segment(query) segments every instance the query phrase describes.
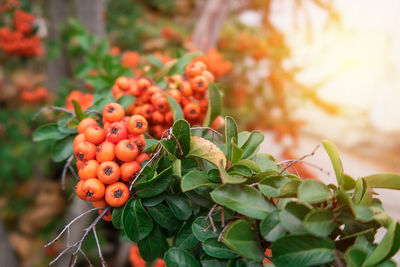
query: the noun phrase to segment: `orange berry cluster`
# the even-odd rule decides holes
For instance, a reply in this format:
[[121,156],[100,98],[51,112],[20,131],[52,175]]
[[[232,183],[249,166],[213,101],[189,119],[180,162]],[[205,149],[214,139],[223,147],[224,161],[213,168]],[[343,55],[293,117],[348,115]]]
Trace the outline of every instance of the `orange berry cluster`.
[[49,96],[49,94],[45,87],[39,87],[33,90],[23,90],[20,95],[21,100],[28,103],[39,103],[45,101]]
[[[77,160],[78,174],[81,180],[77,183],[76,192],[79,198],[93,202],[94,207],[101,207],[105,206],[118,207],[123,206],[129,198],[130,194],[128,186],[135,174],[141,169],[141,164],[150,157],[143,152],[146,144],[143,134],[147,129],[147,122],[145,118],[139,115],[135,115],[130,117],[126,116],[123,107],[117,103],[110,103],[103,108],[103,129],[94,118],[86,118],[81,121],[78,126],[78,134],[73,143],[74,154]],[[102,218],[105,220],[112,220],[110,211]],[[99,209],[99,213],[103,212]]]
[[73,105],[72,100],[76,100],[80,105],[83,110],[85,110],[91,106],[92,106],[94,98],[94,95],[90,93],[84,93],[80,91],[76,90],[72,90],[68,96],[67,96],[65,104],[65,108],[72,110],[74,109]]
[[4,50],[7,53],[13,55],[17,55],[29,57],[42,55],[42,49],[41,40],[38,36],[34,34],[34,29],[33,25],[35,18],[30,14],[23,11],[17,8],[14,12],[14,20],[13,22],[14,30],[9,27],[4,27],[0,29],[0,48]]
[[184,118],[192,125],[196,124],[201,125],[204,121],[206,114],[209,100],[207,96],[207,91],[209,82],[214,81],[214,76],[211,72],[207,70],[207,66],[201,60],[187,65],[185,71],[186,75],[174,75],[168,79],[169,88],[163,92],[151,79],[145,77],[135,78],[119,77],[112,89],[112,93],[116,99],[124,95],[129,94],[136,96],[135,102],[127,109],[127,113],[142,115],[149,123],[149,131],[155,138],[160,138],[164,131],[173,125],[173,116],[166,95],[172,97],[182,108],[184,114]]

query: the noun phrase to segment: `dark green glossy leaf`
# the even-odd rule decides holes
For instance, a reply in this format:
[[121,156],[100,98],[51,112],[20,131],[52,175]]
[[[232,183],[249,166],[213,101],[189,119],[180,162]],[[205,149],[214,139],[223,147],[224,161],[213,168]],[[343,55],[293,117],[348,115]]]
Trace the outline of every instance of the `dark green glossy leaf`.
[[167,189],[167,188],[171,181],[172,177],[172,168],[170,165],[170,167],[166,169],[150,180],[141,183],[135,186],[134,187],[136,195],[142,198],[152,197],[160,194]]
[[333,241],[328,239],[324,239],[306,235],[289,235],[283,237],[272,243],[271,247],[273,258],[273,263],[278,267],[295,266],[297,267],[318,265],[331,262],[334,258],[334,253],[335,245]]
[[52,149],[52,159],[56,162],[61,162],[65,160],[73,154],[73,148],[72,143],[73,145],[74,137],[70,136],[63,139],[57,141],[53,144]]
[[258,183],[259,190],[266,196],[271,197],[278,197],[281,195],[281,191],[284,186],[289,182],[292,180],[288,178],[280,175],[272,175],[274,176],[269,176],[265,178]]
[[267,241],[273,242],[283,235],[285,234],[286,230],[281,224],[280,222],[279,211],[273,211],[267,215],[261,222],[259,226],[262,237]]
[[315,210],[310,211],[306,216],[304,220],[304,226],[307,231],[311,234],[318,237],[328,237],[330,233],[334,230],[335,226],[335,224],[333,220],[334,215],[332,210],[319,209],[315,209]]
[[59,131],[58,126],[56,123],[48,123],[50,124],[46,124],[42,125],[35,130],[32,136],[34,141],[36,142],[48,140],[57,140],[62,139],[68,135],[68,133],[64,133]]
[[184,249],[190,249],[194,247],[199,241],[195,236],[192,230],[192,228],[193,220],[187,220],[182,226],[177,235],[176,242],[176,244],[179,248]]
[[321,182],[320,182],[316,180],[308,179],[303,182],[302,182],[298,188],[298,199],[301,201],[311,203],[317,203],[325,201],[331,198],[333,196],[332,195],[328,187]]
[[181,188],[183,192],[189,191],[195,189],[199,187],[206,186],[211,188],[215,188],[215,185],[209,182],[208,176],[206,172],[196,170],[192,170],[182,177],[181,184]]
[[257,163],[259,166],[262,172],[264,172],[268,170],[278,170],[278,168],[272,156],[268,154],[256,154],[251,160]]
[[166,200],[168,205],[176,217],[180,220],[186,220],[191,217],[192,213],[192,211],[191,207],[189,203],[184,197],[176,195],[170,194],[171,195],[167,195]]
[[248,158],[256,152],[259,147],[259,146],[264,140],[264,136],[261,132],[257,131],[253,131],[248,138],[241,148],[242,149],[244,150],[242,157],[244,159]]
[[225,184],[240,184],[245,182],[246,180],[246,178],[238,176],[234,176],[227,173],[225,169],[222,165],[222,163],[220,163],[219,168],[220,175],[222,183]]
[[157,205],[164,201],[165,197],[165,194],[163,193],[158,195],[157,195],[153,197],[147,198],[143,198],[142,200],[142,204],[147,207],[152,207]]
[[199,241],[203,242],[207,239],[212,238],[218,238],[219,234],[221,230],[219,226],[215,225],[217,229],[216,233],[213,230],[211,226],[210,227],[210,222],[205,220],[206,216],[200,216],[196,218],[192,224],[192,231],[194,235]]
[[199,262],[187,251],[182,249],[176,248],[172,248],[166,252],[164,256],[164,261],[167,267],[180,267],[182,266],[199,267],[201,266]]
[[[179,120],[174,123],[174,124],[172,128],[172,131],[175,137],[175,138],[171,137],[168,141],[166,140],[161,140],[164,141],[163,145],[166,149],[168,152],[177,157],[180,157],[185,156],[189,153],[190,149],[190,138],[191,140],[190,134],[191,136],[190,126],[188,122],[184,120]],[[180,151],[179,147],[177,144],[176,139],[180,145],[181,149]],[[182,149],[183,154],[180,153]]]
[[178,219],[177,219],[169,208],[163,204],[159,204],[159,205],[151,207],[148,207],[148,211],[155,221],[162,227],[168,230],[173,231],[179,229],[180,225],[180,223]]
[[280,219],[281,223],[285,229],[292,233],[303,233],[307,232],[305,228],[304,227],[302,222],[308,212],[309,212],[309,208],[299,203],[295,202],[289,202],[285,207],[280,213]]
[[204,121],[203,126],[208,127],[210,127],[216,118],[221,114],[222,110],[222,99],[218,89],[216,85],[212,82],[210,82],[208,87],[209,97],[209,102],[205,120]]
[[219,242],[217,238],[209,238],[202,243],[202,247],[205,252],[210,256],[220,259],[230,259],[238,257],[238,256],[235,252],[228,248],[221,242]]
[[124,207],[122,215],[122,223],[123,229],[127,237],[134,242],[138,242],[147,236],[152,232],[154,224],[152,219],[145,209],[143,207],[141,201],[131,198]]
[[275,210],[275,206],[270,202],[265,199],[261,192],[254,188],[250,186],[246,185],[233,185],[225,184],[227,185],[222,185],[217,188],[210,193],[211,197],[215,203],[219,204],[249,217],[257,219],[262,219],[271,211]]
[[157,225],[155,225],[151,233],[143,239],[138,242],[138,247],[140,252],[140,256],[145,260],[148,261],[152,261],[158,258],[162,258],[163,257],[165,252],[168,250],[169,246],[165,237],[162,233]]
[[117,229],[122,229],[122,219],[123,207],[114,207],[112,211],[112,222],[113,226]]
[[222,242],[228,247],[240,255],[246,258],[253,260],[257,262],[261,262],[263,258],[263,251],[260,245],[260,242],[257,238],[254,232],[252,231],[248,222],[244,220],[240,219],[232,223],[226,230],[223,235]]

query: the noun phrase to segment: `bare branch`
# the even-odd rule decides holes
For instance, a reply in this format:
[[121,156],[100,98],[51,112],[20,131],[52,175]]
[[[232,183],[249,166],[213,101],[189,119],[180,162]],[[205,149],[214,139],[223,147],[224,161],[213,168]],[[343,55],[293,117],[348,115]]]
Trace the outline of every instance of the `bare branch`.
[[103,257],[100,245],[97,235],[96,229],[97,228],[93,227],[93,232],[95,239],[98,250],[99,257],[101,261],[102,267],[106,267],[108,266],[106,262]]
[[[289,168],[298,162],[302,162],[305,158],[313,156],[319,147],[320,145],[318,144],[313,150],[310,154],[307,154],[296,160],[291,161],[287,166],[280,171],[279,175],[286,171]],[[281,165],[282,163],[283,162],[278,162],[277,165]]]
[[65,188],[65,179],[68,167],[70,167],[70,165],[74,157],[75,156],[71,155],[66,162],[63,168],[61,179],[61,187],[63,191]]
[[75,114],[71,111],[67,109],[62,107],[52,106],[47,106],[49,107],[44,107],[39,110],[33,117],[32,120],[36,120],[39,115],[48,110],[52,110],[61,111],[71,115],[73,115]]
[[217,131],[209,127],[193,127],[189,129],[194,130],[208,130],[219,135],[219,136],[223,137],[223,135]]
[[181,146],[175,135],[171,132],[170,131],[170,136],[172,136],[174,138],[177,145],[179,149],[180,153],[180,155],[183,155],[183,151]]
[[69,227],[79,219],[87,214],[98,210],[106,208],[104,207],[96,207],[98,208],[93,208],[89,210],[86,211],[75,218],[63,228],[63,229],[57,236],[57,237],[43,247],[48,247],[50,246],[60,238],[65,231],[69,230]]

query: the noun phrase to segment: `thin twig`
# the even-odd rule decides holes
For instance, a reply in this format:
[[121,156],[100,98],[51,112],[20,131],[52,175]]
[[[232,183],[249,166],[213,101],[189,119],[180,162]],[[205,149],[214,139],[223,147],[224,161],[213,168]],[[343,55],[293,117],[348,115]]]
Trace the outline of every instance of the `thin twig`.
[[162,150],[162,146],[160,146],[160,147],[157,151],[147,162],[139,171],[135,176],[135,177],[131,183],[129,187],[129,191],[132,192],[132,189],[134,184],[142,173],[146,167],[150,165],[160,154]]
[[89,265],[89,267],[94,267],[94,266],[90,260],[90,259],[82,249],[81,248],[80,252],[84,257],[88,263]]
[[212,132],[217,134],[222,137],[223,137],[223,135],[217,131],[209,127],[193,127],[189,129],[194,130],[207,130],[212,131]]
[[219,235],[218,240],[220,242],[221,242],[223,235],[227,229],[233,221],[231,222],[229,222],[222,230]]
[[95,114],[100,116],[102,119],[102,113],[95,110],[86,110],[83,112],[87,115],[91,114]]
[[71,115],[73,115],[75,114],[71,111],[67,109],[62,107],[52,106],[47,106],[49,107],[44,107],[39,110],[33,117],[32,120],[36,120],[37,117],[42,113],[48,110],[52,110],[61,111],[67,113]]
[[[48,264],[51,265],[58,261],[61,257],[74,248],[75,248],[75,250],[72,254],[72,256],[76,256],[79,252],[81,249],[83,242],[87,239],[88,235],[93,229],[101,218],[109,211],[110,207],[106,207],[100,207],[104,209],[96,218],[85,230],[83,235],[81,239],[73,244],[73,245],[68,246],[62,251],[61,251],[53,261]],[[75,263],[71,265],[72,266],[76,265],[75,264]],[[79,216],[78,217],[82,217],[82,214]],[[58,238],[62,235],[60,235],[56,238]],[[101,208],[97,208],[95,209],[99,209]],[[69,225],[68,228],[71,223],[67,225]],[[54,242],[54,241],[55,240],[51,241]]]
[[66,162],[63,168],[62,174],[61,177],[61,187],[63,191],[65,188],[65,179],[67,172],[67,170],[71,163],[74,157],[75,156],[71,155]]
[[340,258],[338,250],[335,250],[334,253],[334,265],[337,267],[345,267],[345,266],[341,259]]
[[78,182],[80,179],[76,172],[74,168],[70,165],[68,168],[73,175]]
[[103,209],[106,207],[97,207],[86,211],[73,219],[71,222],[66,225],[63,229],[57,236],[57,237],[50,242],[48,243],[44,246],[45,248],[50,246],[60,238],[64,232],[68,230],[70,226],[74,223],[79,219],[85,215],[94,211],[101,210],[99,209]]
[[[300,162],[304,160],[305,158],[313,156],[318,148],[319,148],[320,145],[318,144],[313,150],[310,154],[307,154],[298,159],[299,160],[294,160],[291,162],[284,168],[280,171],[279,175],[286,171],[288,168],[292,166],[298,162]],[[280,165],[278,162],[277,165]]]
[[224,208],[222,205],[221,210],[221,227],[224,227],[225,225],[225,217],[224,212]]
[[181,146],[175,135],[171,132],[170,131],[170,136],[172,136],[174,138],[177,145],[179,149],[180,153],[180,155],[183,155],[183,151]]
[[106,267],[108,266],[106,262],[103,257],[100,245],[97,234],[96,229],[97,228],[93,227],[93,232],[95,239],[98,250],[98,253],[101,261],[102,267]]

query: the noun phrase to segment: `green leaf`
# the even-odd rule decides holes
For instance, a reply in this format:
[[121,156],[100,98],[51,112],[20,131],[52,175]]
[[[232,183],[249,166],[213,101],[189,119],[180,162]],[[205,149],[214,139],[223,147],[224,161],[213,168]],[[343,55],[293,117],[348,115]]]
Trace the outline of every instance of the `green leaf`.
[[228,247],[240,255],[246,258],[259,262],[263,261],[263,251],[260,245],[260,242],[257,238],[254,232],[252,231],[248,222],[242,219],[241,219],[234,222],[228,227],[224,233],[222,238],[222,242]]
[[157,68],[161,68],[163,67],[163,63],[157,58],[151,54],[147,56],[147,58],[150,63],[151,64],[157,67]]
[[112,211],[112,222],[113,226],[117,229],[122,229],[122,219],[123,207],[114,207]]
[[334,143],[328,140],[323,140],[323,142],[322,143],[329,156],[330,159],[333,166],[339,188],[342,188],[344,183],[343,180],[344,180],[343,176],[344,176],[342,163],[340,159],[338,150]]
[[248,158],[256,152],[259,147],[259,146],[264,140],[264,136],[261,132],[257,131],[253,131],[250,135],[246,142],[245,142],[241,148],[242,149],[244,150],[244,154],[242,155],[242,159],[244,159]]
[[215,258],[211,257],[206,254],[203,254],[202,258],[201,256],[201,263],[202,267],[226,267],[228,263],[228,262],[223,260],[219,260]]
[[332,210],[319,209],[315,209],[315,210],[310,211],[306,216],[303,223],[306,230],[311,234],[318,237],[328,237],[330,233],[334,230],[335,226],[335,224],[333,220],[334,215]]
[[378,188],[393,189],[400,190],[400,176],[399,174],[391,173],[379,173],[377,174],[376,174],[364,177],[363,178],[366,182],[369,187],[374,188]]
[[164,257],[164,261],[167,267],[180,267],[182,266],[199,267],[201,266],[199,262],[188,252],[185,250],[177,248],[171,248],[165,253]]
[[163,93],[165,97],[166,97],[171,111],[174,119],[174,121],[183,120],[184,118],[183,112],[181,106],[176,101],[176,100],[164,92]]
[[80,121],[81,121],[87,117],[87,115],[83,112],[79,102],[73,99],[72,101],[74,108],[75,115],[79,122]]
[[268,170],[278,170],[278,168],[275,162],[273,157],[268,154],[256,154],[251,160],[258,164],[261,169],[262,172],[264,172]]
[[108,104],[114,101],[115,100],[111,97],[102,97],[100,98],[94,102],[94,104],[87,110],[92,110],[100,112],[102,112],[103,108]]
[[152,232],[154,226],[153,221],[150,216],[147,212],[143,207],[141,201],[131,198],[124,207],[122,215],[122,223],[123,229],[127,237],[134,242],[138,242],[147,236]]
[[343,183],[344,181],[343,185],[343,189],[347,191],[354,189],[356,185],[356,181],[350,176],[346,174],[344,174],[343,179],[344,177]]
[[124,95],[119,98],[118,98],[116,102],[123,106],[124,109],[128,108],[135,100],[136,98],[134,96],[127,94],[125,95]]
[[258,183],[258,187],[261,192],[266,196],[271,197],[278,197],[281,195],[281,191],[284,186],[289,182],[292,180],[288,178],[280,175],[272,175],[274,176],[269,176],[265,178]]
[[220,163],[219,168],[220,175],[222,183],[225,184],[240,184],[245,182],[246,180],[247,179],[243,177],[233,176],[227,173],[225,169],[222,165],[222,163]]
[[383,238],[373,252],[367,259],[362,266],[375,266],[387,258],[392,256],[396,253],[399,248],[400,232],[400,228],[399,230],[400,225],[394,220],[390,220],[387,227],[387,231]]
[[232,153],[232,157],[231,162],[233,163],[237,163],[235,162],[239,161],[242,156],[244,152],[240,147],[239,149],[239,146],[232,142],[231,141]]
[[209,238],[202,243],[202,247],[205,252],[210,256],[220,259],[230,259],[238,257],[238,255],[233,251],[228,248],[221,242],[219,242],[217,238]]
[[176,195],[169,194],[171,195],[167,195],[166,200],[168,205],[176,217],[180,220],[186,220],[190,218],[192,214],[192,210],[190,205],[188,201],[183,197]]
[[[196,191],[187,191],[189,192],[185,192],[185,195],[193,202],[201,207],[210,208],[212,207],[214,203],[208,198],[195,192]],[[200,189],[202,188],[197,188]]]
[[179,231],[177,235],[176,242],[176,244],[179,248],[184,249],[190,249],[194,247],[199,241],[195,236],[192,230],[192,228],[193,220],[189,220],[184,223]]
[[238,145],[237,144],[238,138],[238,134],[237,125],[233,118],[228,116],[226,117],[225,118],[225,140],[227,148],[227,157],[230,162],[232,162],[233,156],[233,151],[232,144]]
[[243,131],[239,133],[238,136],[238,146],[241,147],[242,147],[245,142],[246,142],[250,135],[250,132],[246,131]]
[[306,235],[287,235],[272,243],[271,247],[273,258],[273,263],[278,267],[295,266],[297,267],[318,265],[330,262],[334,260],[334,253],[335,245],[333,241],[328,239],[324,239]]
[[237,164],[233,164],[231,168],[229,168],[228,173],[231,175],[237,175],[241,176],[250,177],[253,173],[253,172],[250,168],[245,165]]
[[352,267],[361,267],[367,256],[366,252],[361,249],[353,247],[352,247],[346,251],[346,260],[347,266]]
[[151,207],[147,207],[150,214],[157,223],[162,227],[166,229],[171,231],[175,231],[179,229],[180,225],[180,223],[178,219],[177,219],[169,208],[163,204],[159,204],[159,205]]
[[102,66],[105,72],[109,74],[110,74],[114,72],[115,65],[113,61],[115,61],[114,60],[113,56],[109,55],[105,55],[102,60]]
[[362,205],[354,205],[354,207],[353,207],[356,218],[362,222],[368,222],[373,220],[374,216],[374,214],[370,207]]
[[92,64],[84,63],[78,66],[75,71],[75,76],[78,78],[83,78],[87,76],[89,72],[93,67],[90,65]]
[[165,194],[163,193],[160,194],[153,197],[147,198],[143,198],[142,200],[142,204],[147,207],[151,207],[156,206],[165,200]]
[[216,85],[212,82],[210,82],[208,87],[209,97],[209,102],[205,119],[203,125],[203,126],[208,127],[210,127],[216,118],[221,114],[222,110],[222,99],[218,89]]
[[282,236],[286,233],[286,229],[280,224],[279,211],[273,211],[270,213],[261,221],[259,226],[261,235],[266,241],[273,242]]
[[264,198],[260,191],[250,186],[246,185],[231,185],[228,184],[219,186],[210,193],[211,197],[215,203],[219,204],[249,217],[257,219],[262,219],[271,211],[275,210],[275,206]]
[[218,238],[220,230],[220,226],[216,225],[217,230],[215,233],[212,228],[213,227],[208,227],[210,223],[211,222],[205,220],[206,216],[198,216],[194,221],[191,228],[194,235],[199,241],[203,242],[207,239],[212,238]]
[[42,125],[35,130],[33,134],[33,141],[37,142],[47,140],[57,140],[62,139],[68,135],[68,133],[64,133],[59,131],[58,129],[58,125],[55,123],[48,123],[50,124],[46,124]]
[[73,136],[69,136],[69,137],[59,140],[55,142],[52,147],[52,151],[51,156],[52,154],[52,159],[56,162],[61,162],[65,160],[73,154],[73,145],[74,138]]
[[168,250],[169,246],[165,237],[162,233],[157,225],[155,225],[151,233],[143,239],[138,242],[138,246],[141,257],[146,261],[152,261],[157,259],[158,258],[162,258],[165,252]]
[[280,193],[280,197],[296,197],[297,195],[298,188],[301,183],[303,183],[299,180],[293,180],[291,181],[290,181],[283,186]]
[[171,76],[175,74],[183,74],[187,65],[195,58],[202,55],[202,52],[196,51],[198,52],[189,53],[179,58],[176,63],[172,66],[168,72],[168,76]]
[[333,196],[332,195],[328,187],[321,182],[317,181],[318,180],[307,179],[302,182],[298,188],[298,198],[300,201],[307,202],[312,204],[322,202],[327,200],[331,198]]
[[219,167],[220,162],[221,162],[225,169],[227,162],[227,160],[224,153],[213,143],[212,142],[200,137],[193,136],[191,137],[190,150],[188,156],[192,157],[196,157],[204,159],[215,165],[213,166]]
[[172,178],[172,166],[171,166],[166,169],[150,180],[141,183],[135,186],[134,187],[136,195],[142,198],[152,197],[160,194],[166,190],[170,183]]
[[292,233],[304,233],[307,231],[304,227],[302,222],[308,212],[309,212],[309,208],[308,208],[302,204],[295,202],[289,202],[285,207],[280,213],[280,219],[281,223],[285,229]]
[[181,184],[181,188],[183,192],[187,192],[188,191],[193,190],[199,187],[206,186],[211,188],[215,188],[215,185],[209,182],[208,176],[206,172],[196,170],[192,170],[182,177]]
[[237,160],[236,164],[247,166],[249,168],[254,172],[256,173],[260,173],[261,172],[261,168],[260,167],[257,163],[252,160],[246,159],[242,159],[238,161]]
[[[189,153],[190,149],[190,145],[191,135],[190,126],[188,122],[184,120],[178,120],[173,124],[172,131],[173,135],[174,133],[175,138],[171,137],[168,141],[166,140],[162,140],[163,142],[162,143],[168,152],[177,157],[180,157],[185,156]],[[177,144],[176,139],[180,145],[183,154],[181,154],[181,152]]]

